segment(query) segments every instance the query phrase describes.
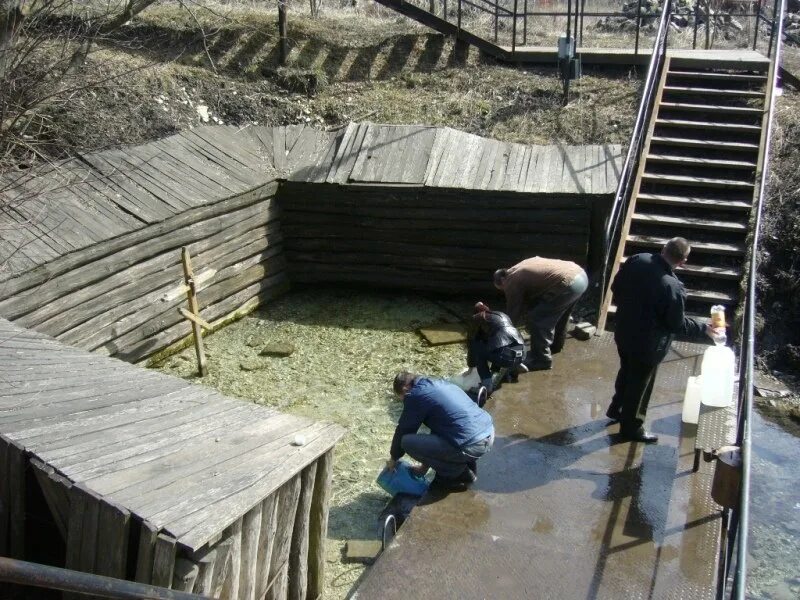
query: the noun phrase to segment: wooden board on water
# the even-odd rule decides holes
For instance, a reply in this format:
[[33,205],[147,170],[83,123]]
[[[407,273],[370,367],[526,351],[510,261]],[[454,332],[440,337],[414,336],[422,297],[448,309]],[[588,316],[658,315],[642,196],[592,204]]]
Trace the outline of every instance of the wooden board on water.
[[422,336],[430,345],[435,346],[457,343],[466,342],[467,338],[465,329],[463,325],[458,323],[441,323],[419,328],[418,331]]

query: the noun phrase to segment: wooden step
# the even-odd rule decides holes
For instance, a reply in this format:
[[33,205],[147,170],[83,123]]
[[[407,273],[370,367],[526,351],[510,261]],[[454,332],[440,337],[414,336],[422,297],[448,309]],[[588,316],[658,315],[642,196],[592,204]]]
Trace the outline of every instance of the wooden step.
[[[693,251],[714,253],[741,256],[745,254],[745,248],[744,244],[723,243],[688,240]],[[639,246],[661,248],[671,239],[653,236],[629,234],[626,239],[626,243],[630,243]]]
[[690,112],[706,112],[718,115],[723,114],[733,115],[762,116],[764,112],[762,108],[743,107],[689,103],[673,102],[661,102],[659,105],[660,108],[679,110]]
[[687,78],[694,78],[710,80],[736,81],[741,82],[753,82],[766,83],[767,79],[766,75],[761,75],[741,73],[715,72],[711,71],[669,71],[668,76],[675,76]]
[[632,221],[636,223],[654,224],[673,227],[682,227],[712,231],[723,231],[746,232],[748,228],[746,224],[733,221],[722,221],[690,217],[679,217],[647,213],[643,214],[637,213],[632,216]]
[[764,98],[764,91],[748,90],[724,89],[685,86],[664,86],[664,92],[672,92],[681,94],[724,97],[759,98]]
[[717,131],[736,132],[747,132],[757,134],[761,132],[761,126],[731,123],[722,123],[706,121],[700,121],[676,119],[656,119],[656,125],[664,127],[673,127],[693,129],[700,129]]
[[724,210],[749,211],[751,207],[750,203],[741,201],[704,198],[685,196],[680,196],[665,194],[641,193],[637,195],[637,202],[643,202],[691,208],[695,208],[699,207]]
[[757,152],[759,148],[758,144],[735,142],[725,142],[721,141],[671,137],[659,136],[652,136],[651,140],[651,144],[661,143],[661,144],[685,147],[726,150],[743,151],[752,151]]
[[647,161],[685,166],[690,167],[702,167],[712,169],[755,169],[757,163],[748,161],[740,161],[734,160],[679,156],[662,154],[648,154]]
[[[742,276],[742,270],[734,267],[721,267],[705,265],[700,265],[687,263],[676,269],[676,273],[700,277],[705,277],[732,280],[740,280]],[[625,263],[628,257],[621,257],[620,264]]]
[[736,302],[736,296],[716,290],[697,290],[686,288],[687,299],[697,301],[712,303],[718,303],[731,304]]
[[752,190],[753,184],[748,182],[704,177],[699,177],[676,175],[655,174],[645,172],[642,176],[643,181],[652,182],[658,182],[670,185],[678,185],[700,187],[708,187],[732,189],[747,190]]

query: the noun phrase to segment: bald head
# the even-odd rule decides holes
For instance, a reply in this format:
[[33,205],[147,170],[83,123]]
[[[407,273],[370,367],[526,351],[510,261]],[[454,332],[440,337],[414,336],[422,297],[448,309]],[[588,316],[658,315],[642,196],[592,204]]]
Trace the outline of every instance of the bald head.
[[681,237],[674,237],[667,242],[662,249],[661,254],[673,267],[685,263],[689,256],[691,250],[691,246],[685,238]]

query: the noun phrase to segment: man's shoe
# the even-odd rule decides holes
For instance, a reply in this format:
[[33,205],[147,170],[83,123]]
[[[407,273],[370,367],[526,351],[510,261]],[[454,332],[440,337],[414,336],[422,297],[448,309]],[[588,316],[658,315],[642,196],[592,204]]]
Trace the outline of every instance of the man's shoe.
[[467,468],[477,477],[478,470],[477,469],[477,459],[472,459],[467,462]]
[[430,485],[430,489],[435,490],[450,491],[463,490],[467,489],[465,483],[456,479],[446,478],[436,474]]
[[613,405],[610,405],[606,412],[606,417],[615,422],[621,421],[621,409]]
[[636,431],[632,433],[628,433],[623,431],[620,432],[621,437],[627,440],[635,442],[648,443],[656,443],[658,440],[658,436],[641,428]]
[[481,386],[479,389],[475,400],[478,406],[482,408],[485,404],[489,396],[488,390],[485,386]]
[[469,485],[477,481],[477,477],[476,473],[472,471],[468,466],[464,470],[454,481],[461,484]]
[[530,362],[526,363],[526,367],[530,372],[537,371],[548,370],[552,369],[552,361],[536,361],[534,362]]

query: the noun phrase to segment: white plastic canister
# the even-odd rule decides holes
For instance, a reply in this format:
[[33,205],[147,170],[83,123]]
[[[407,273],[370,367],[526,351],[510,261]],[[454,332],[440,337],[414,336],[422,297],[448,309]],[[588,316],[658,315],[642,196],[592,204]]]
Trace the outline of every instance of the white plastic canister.
[[682,414],[682,422],[693,424],[698,424],[702,390],[701,389],[701,376],[690,376],[688,379],[684,398]]
[[701,368],[701,399],[703,404],[716,407],[724,407],[729,405],[733,402],[735,371],[735,359],[733,351],[728,346],[710,346],[704,353]]

